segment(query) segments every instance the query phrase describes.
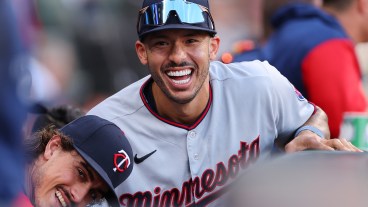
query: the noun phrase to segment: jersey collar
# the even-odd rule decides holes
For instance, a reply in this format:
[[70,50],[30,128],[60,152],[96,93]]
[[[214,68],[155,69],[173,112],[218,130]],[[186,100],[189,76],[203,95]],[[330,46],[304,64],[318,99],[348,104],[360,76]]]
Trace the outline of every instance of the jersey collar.
[[189,126],[172,121],[160,116],[154,109],[152,109],[145,96],[144,91],[144,90],[148,85],[153,83],[153,80],[151,76],[142,86],[140,90],[140,94],[142,101],[151,114],[160,120],[168,124],[172,125],[176,127],[182,128],[187,130],[191,130],[197,127],[205,117],[207,114],[209,110],[212,103],[212,87],[210,83],[209,84],[209,99],[207,104],[204,110],[200,116],[196,121],[195,123]]

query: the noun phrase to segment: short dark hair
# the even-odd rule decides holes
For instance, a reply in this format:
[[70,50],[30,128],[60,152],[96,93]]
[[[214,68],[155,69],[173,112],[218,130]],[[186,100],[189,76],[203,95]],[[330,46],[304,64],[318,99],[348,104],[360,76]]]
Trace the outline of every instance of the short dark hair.
[[[207,32],[206,31],[194,30],[192,31],[201,32],[204,34],[208,34],[210,38],[212,38],[216,36],[216,34]],[[145,43],[146,38],[147,40],[148,35],[146,35],[142,36],[140,39],[139,38],[140,42]],[[153,34],[148,34],[150,35],[154,34],[152,33]]]
[[46,146],[53,136],[54,138],[55,134],[61,138],[61,145],[62,149],[66,151],[70,151],[74,150],[73,142],[72,139],[62,133],[53,125],[50,125],[34,133],[29,137],[25,139],[23,143],[26,159],[27,162],[31,162],[38,158],[45,150]]
[[333,9],[337,11],[343,11],[348,8],[349,8],[349,6],[355,1],[353,0],[323,0],[323,5],[324,7],[328,7]]

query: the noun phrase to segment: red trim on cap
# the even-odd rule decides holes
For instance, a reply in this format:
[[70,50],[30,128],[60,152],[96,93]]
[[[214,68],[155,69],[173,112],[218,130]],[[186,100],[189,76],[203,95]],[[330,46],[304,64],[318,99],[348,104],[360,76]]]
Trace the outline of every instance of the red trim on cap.
[[162,117],[153,110],[149,105],[143,93],[144,89],[147,85],[152,79],[153,78],[149,78],[142,86],[140,90],[140,94],[142,101],[147,109],[151,112],[150,113],[160,120],[168,124],[172,125],[176,127],[182,128],[187,130],[191,130],[197,127],[201,122],[207,114],[209,110],[212,103],[212,88],[210,84],[209,85],[210,90],[209,91],[209,100],[207,104],[205,109],[195,123],[189,126],[171,121],[163,117]]

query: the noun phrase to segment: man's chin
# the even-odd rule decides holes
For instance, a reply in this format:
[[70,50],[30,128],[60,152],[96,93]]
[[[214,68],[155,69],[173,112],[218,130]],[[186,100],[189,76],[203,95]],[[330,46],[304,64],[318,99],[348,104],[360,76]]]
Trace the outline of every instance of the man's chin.
[[184,105],[190,103],[195,97],[195,95],[188,97],[169,96],[168,95],[169,99],[178,104]]

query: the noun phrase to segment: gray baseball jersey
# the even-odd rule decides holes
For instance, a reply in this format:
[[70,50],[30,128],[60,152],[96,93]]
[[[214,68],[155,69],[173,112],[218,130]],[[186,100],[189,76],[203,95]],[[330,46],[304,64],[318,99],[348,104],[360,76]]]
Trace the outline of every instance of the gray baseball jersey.
[[215,61],[210,64],[210,98],[207,106],[200,118],[191,126],[187,126],[172,122],[158,115],[149,106],[143,94],[143,88],[152,79],[148,76],[136,82],[110,97],[92,109],[89,113],[100,116],[118,125],[125,133],[131,144],[135,158],[135,165],[130,177],[116,188],[121,206],[218,206],[221,201],[218,197],[224,192],[225,187],[239,175],[241,170],[258,158],[268,156],[273,148],[275,139],[286,140],[292,137],[295,130],[308,120],[314,110],[314,106],[302,97],[289,82],[273,67],[266,62],[259,61],[225,64]]

